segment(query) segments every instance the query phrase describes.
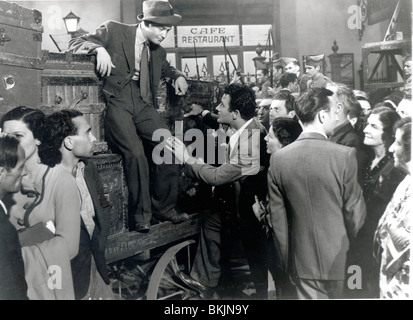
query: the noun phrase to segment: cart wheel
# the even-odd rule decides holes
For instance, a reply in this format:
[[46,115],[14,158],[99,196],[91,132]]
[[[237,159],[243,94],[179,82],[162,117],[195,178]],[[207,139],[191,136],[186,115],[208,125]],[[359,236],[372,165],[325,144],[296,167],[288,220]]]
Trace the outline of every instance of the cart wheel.
[[158,297],[159,288],[161,283],[161,279],[165,279],[164,275],[166,270],[169,265],[174,272],[179,268],[176,259],[176,254],[183,248],[187,247],[188,251],[188,269],[190,269],[190,263],[189,246],[195,242],[195,240],[187,240],[171,247],[165,251],[157,263],[153,271],[148,285],[147,295],[147,300],[157,300],[166,299],[188,290],[187,288],[181,286],[177,283],[172,281],[174,286],[181,290],[174,294],[166,297]]

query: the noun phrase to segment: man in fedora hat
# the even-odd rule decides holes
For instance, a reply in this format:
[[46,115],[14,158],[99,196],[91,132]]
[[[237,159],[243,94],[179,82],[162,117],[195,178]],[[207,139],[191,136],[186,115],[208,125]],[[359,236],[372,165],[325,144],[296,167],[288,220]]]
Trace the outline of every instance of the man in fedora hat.
[[156,109],[156,95],[160,78],[171,78],[174,82],[175,94],[184,95],[189,87],[182,72],[169,65],[166,59],[166,51],[160,45],[174,25],[178,24],[182,17],[174,12],[168,1],[143,1],[143,13],[138,16],[139,24],[129,25],[113,21],[106,21],[93,33],[72,39],[69,44],[69,49],[75,52],[84,51],[96,55],[96,69],[103,78],[103,90],[107,103],[107,110],[105,120],[105,132],[108,143],[112,150],[120,152],[123,156],[126,180],[129,193],[129,214],[130,228],[140,232],[149,232],[151,217],[161,221],[169,220],[177,224],[187,219],[188,215],[180,212],[175,208],[178,196],[178,186],[179,166],[175,164],[164,164],[156,165],[152,155],[152,150],[160,142],[152,140],[153,133],[159,129],[169,130],[167,123]]
[[326,76],[322,72],[322,68],[325,63],[324,54],[319,55],[308,56],[305,61],[305,65],[306,73],[310,79],[307,83],[307,87],[308,89],[316,87],[323,87],[325,88],[328,84],[332,84],[332,80]]

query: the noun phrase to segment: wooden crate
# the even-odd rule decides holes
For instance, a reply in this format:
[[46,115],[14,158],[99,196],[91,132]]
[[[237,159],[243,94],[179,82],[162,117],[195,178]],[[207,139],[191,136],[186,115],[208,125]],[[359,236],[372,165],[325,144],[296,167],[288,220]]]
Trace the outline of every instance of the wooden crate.
[[41,45],[43,29],[42,24],[42,15],[39,11],[26,8],[15,3],[4,1],[0,1],[0,108],[0,116],[16,106],[23,105],[34,107],[40,106],[41,71],[43,67]]
[[90,124],[94,135],[98,141],[96,144],[96,151],[100,153],[108,152],[107,145],[105,141],[103,116],[106,109],[106,104],[101,90],[102,82],[95,73],[95,67],[93,57],[82,54],[81,55],[69,53],[51,53],[45,50],[43,56],[44,66],[41,76],[41,83],[42,87],[41,92],[42,110],[48,114],[55,111],[67,108],[73,108],[82,112]]

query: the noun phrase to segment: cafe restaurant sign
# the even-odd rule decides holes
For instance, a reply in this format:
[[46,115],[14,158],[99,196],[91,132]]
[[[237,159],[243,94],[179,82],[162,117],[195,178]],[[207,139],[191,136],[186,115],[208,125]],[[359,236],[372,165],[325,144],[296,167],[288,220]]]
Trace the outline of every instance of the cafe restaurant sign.
[[223,46],[223,39],[225,39],[226,46],[240,46],[239,25],[225,25],[219,26],[213,25],[215,26],[177,26],[177,39],[178,47],[194,47],[194,43],[196,47],[204,47]]

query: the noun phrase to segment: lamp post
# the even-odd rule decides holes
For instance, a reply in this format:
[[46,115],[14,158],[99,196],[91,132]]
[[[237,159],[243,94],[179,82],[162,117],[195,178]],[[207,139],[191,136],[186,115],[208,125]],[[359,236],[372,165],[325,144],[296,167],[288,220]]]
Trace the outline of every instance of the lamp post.
[[67,32],[68,33],[70,34],[72,38],[75,36],[79,29],[79,23],[80,17],[76,16],[71,10],[70,12],[67,16],[63,18]]

